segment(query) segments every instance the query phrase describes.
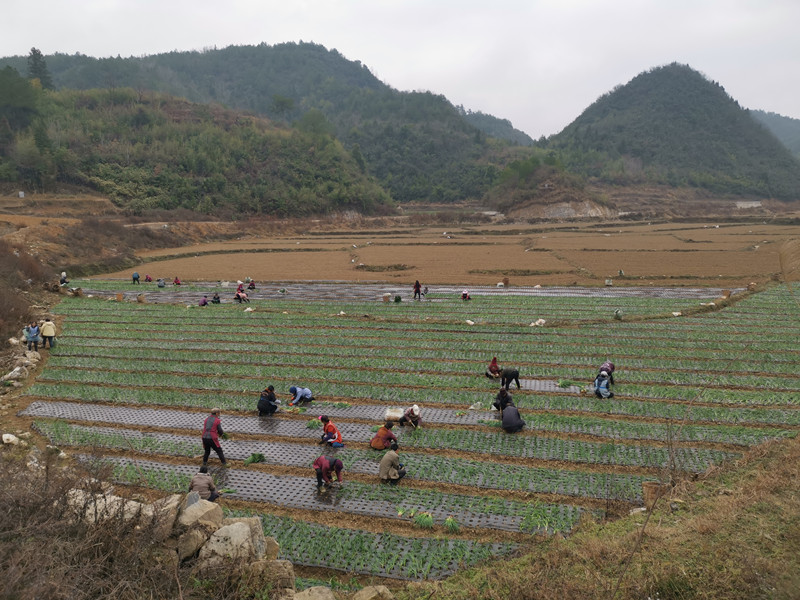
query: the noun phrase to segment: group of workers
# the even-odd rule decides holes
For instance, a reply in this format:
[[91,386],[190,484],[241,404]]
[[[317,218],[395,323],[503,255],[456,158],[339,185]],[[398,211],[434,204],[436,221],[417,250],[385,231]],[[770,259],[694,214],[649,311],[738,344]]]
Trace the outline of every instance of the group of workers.
[[49,318],[47,318],[40,324],[34,320],[23,328],[23,337],[28,351],[38,351],[40,342],[43,349],[49,346],[52,349],[55,344],[56,328],[56,324]]
[[[370,446],[377,451],[386,451],[379,462],[379,478],[384,483],[395,485],[408,474],[404,465],[400,461],[398,439],[392,431],[396,421],[399,426],[409,426],[416,429],[422,426],[421,411],[418,405],[414,404],[392,420],[388,418],[371,439]],[[515,433],[523,430],[526,424],[514,402],[509,388],[512,381],[520,388],[519,371],[514,368],[501,369],[494,356],[485,373],[487,378],[501,380],[501,385],[492,406],[499,411],[502,429],[508,433]],[[207,462],[212,450],[216,452],[223,465],[227,464],[219,439],[224,435],[219,417],[220,409],[215,407],[203,423],[202,441],[204,448],[203,465],[190,484],[190,491],[198,491],[201,497],[212,501],[219,497],[207,468]],[[312,466],[316,475],[318,491],[323,492],[335,485],[343,482],[342,474],[344,467],[342,461],[334,456],[323,454],[316,459]],[[614,382],[613,374],[616,366],[611,362],[606,360],[601,366],[593,385],[594,391],[598,398],[612,398],[611,386]],[[322,433],[318,443],[332,449],[344,448],[343,438],[340,431],[327,415],[321,415],[317,418],[322,424]],[[268,385],[261,393],[256,407],[260,417],[270,416],[278,411],[281,402],[276,396],[273,385]],[[298,406],[314,402],[314,396],[309,388],[293,385],[289,389],[289,406]]]

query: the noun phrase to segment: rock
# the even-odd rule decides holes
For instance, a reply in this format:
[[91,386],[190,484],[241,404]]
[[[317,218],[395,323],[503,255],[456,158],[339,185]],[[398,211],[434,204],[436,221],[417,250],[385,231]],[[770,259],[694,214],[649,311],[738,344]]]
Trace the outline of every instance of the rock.
[[18,366],[8,373],[1,378],[0,377],[0,381],[17,380],[22,379],[26,379],[29,374],[28,369],[22,366]]
[[251,578],[256,578],[265,584],[264,586],[269,585],[271,590],[282,590],[283,594],[289,598],[293,598],[295,591],[295,576],[292,563],[286,560],[270,560],[262,559],[244,566],[243,573]]
[[13,346],[21,344],[19,339],[15,337],[12,337],[8,339],[8,343]]
[[276,540],[272,537],[265,537],[265,545],[264,558],[268,560],[276,560],[279,555],[280,551],[280,547]]
[[330,588],[322,586],[314,586],[295,594],[295,600],[336,600],[335,596]]
[[[265,556],[266,546],[266,539],[264,535],[262,523],[260,517],[240,517],[236,518],[227,518],[223,520],[223,526],[239,522],[248,526],[250,530],[251,540],[255,552],[254,556],[259,559]],[[274,557],[267,557],[273,559],[278,557],[276,552]],[[278,543],[273,540],[276,546]]]
[[14,434],[6,433],[8,434],[3,434],[2,439],[3,443],[7,445],[14,445],[14,446],[18,445],[20,440]]
[[201,571],[212,570],[222,566],[231,559],[237,562],[250,561],[254,557],[255,551],[251,539],[250,528],[247,524],[239,522],[224,526],[215,531],[200,550],[198,558],[200,563],[199,567]]
[[24,439],[30,439],[32,436],[33,435],[29,432],[24,432],[19,435],[19,438]]
[[394,600],[394,596],[386,586],[380,585],[375,586],[368,586],[361,589],[352,596],[352,600]]
[[169,537],[176,521],[183,496],[180,494],[173,494],[145,506],[142,513],[142,523],[150,524],[153,528],[153,536],[155,540],[160,541]]
[[37,362],[41,360],[41,354],[37,351],[26,351],[24,354],[25,357],[35,362]]
[[180,512],[178,518],[179,524],[185,527],[190,528],[197,525],[210,527],[216,529],[222,526],[223,518],[223,512],[220,506],[206,500],[200,499],[199,501],[184,508]]
[[210,537],[208,532],[203,527],[198,527],[189,530],[180,535],[177,541],[176,551],[179,560],[182,561],[195,555]]

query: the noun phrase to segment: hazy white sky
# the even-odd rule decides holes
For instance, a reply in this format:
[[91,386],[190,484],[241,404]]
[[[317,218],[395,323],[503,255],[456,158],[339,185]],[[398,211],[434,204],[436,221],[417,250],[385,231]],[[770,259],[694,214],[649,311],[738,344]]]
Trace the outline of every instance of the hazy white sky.
[[426,90],[446,96],[453,104],[505,118],[532,137],[557,133],[601,95],[649,68],[675,62],[687,64],[723,86],[743,107],[765,110],[800,119],[800,0],[171,0],[3,0],[0,56],[27,55],[33,46],[45,53],[80,53],[95,57],[148,55],[175,50],[189,50],[236,45],[296,41],[315,42],[365,64],[382,81],[399,90]]

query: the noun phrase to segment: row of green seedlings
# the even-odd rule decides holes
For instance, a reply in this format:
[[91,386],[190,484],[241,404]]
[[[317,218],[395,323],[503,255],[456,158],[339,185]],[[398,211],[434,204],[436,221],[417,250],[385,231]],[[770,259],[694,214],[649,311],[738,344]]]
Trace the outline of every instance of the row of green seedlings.
[[[135,387],[151,387],[215,391],[221,393],[235,393],[244,389],[251,389],[265,379],[279,381],[274,370],[266,367],[254,367],[252,377],[206,377],[194,375],[179,375],[140,373],[135,370],[125,371],[100,371],[53,367],[45,369],[37,380],[42,381],[120,385]],[[335,383],[315,371],[311,379],[305,370],[299,368],[294,378],[281,369],[279,377],[288,385],[305,375],[304,379],[320,396],[339,397],[366,397],[389,402],[407,402],[410,395],[417,396],[418,403],[441,403],[468,404],[484,401],[488,392],[478,392],[465,389],[449,389],[436,387],[443,379],[434,377],[420,378],[412,383],[423,388],[409,387],[408,377],[402,384],[378,383]],[[737,405],[755,405],[800,406],[800,391],[743,390],[717,389],[682,386],[644,385],[631,385],[616,387],[615,394],[619,397],[635,397],[671,400],[697,401]],[[373,380],[383,380],[379,373]]]
[[[455,364],[460,365],[460,371],[479,372],[485,366],[483,362],[475,361],[473,356],[469,359],[448,356],[447,352],[441,351],[434,355],[411,357],[394,349],[384,351],[379,356],[368,354],[372,350],[364,347],[292,346],[286,342],[280,350],[267,348],[243,354],[240,350],[220,347],[212,358],[198,352],[202,345],[195,349],[177,350],[166,344],[150,344],[147,348],[140,345],[109,346],[104,339],[82,339],[71,339],[71,346],[59,346],[56,356],[95,357],[140,360],[165,360],[171,362],[223,362],[227,364],[271,362],[276,365],[295,365],[299,354],[307,367],[330,366],[333,358],[339,368],[351,368],[365,365],[373,369],[396,369],[409,371],[436,370],[441,372]],[[792,375],[796,370],[796,358],[771,360],[762,356],[762,360],[750,362],[734,358],[724,360],[718,356],[715,360],[683,359],[668,360],[657,356],[646,357],[616,357],[616,361],[624,361],[625,370],[649,369],[657,372],[682,371],[693,373],[704,371],[713,372],[723,370]],[[604,358],[598,355],[591,361],[592,356],[583,353],[563,354],[542,354],[536,364],[536,369],[548,365],[562,365],[599,364]],[[509,352],[503,359],[519,366],[530,364],[530,355],[520,360]],[[580,380],[576,384],[585,386],[586,381]]]
[[[393,362],[367,356],[359,358],[341,358],[333,368],[330,363],[331,357],[325,357],[304,362],[303,369],[307,370],[313,367],[317,376],[340,381],[366,381],[368,375],[379,377],[384,384],[401,384],[408,381],[418,385],[437,385],[443,387],[463,387],[472,383],[476,372],[480,372],[480,365],[474,365],[471,373],[468,368],[458,372],[446,371],[444,366],[422,360]],[[196,374],[225,374],[229,376],[251,376],[255,373],[251,363],[229,362],[224,360],[224,355],[215,354],[216,360],[197,360],[197,354],[181,357],[171,353],[167,357],[147,359],[129,356],[70,355],[75,349],[52,356],[53,366],[86,368],[127,369],[156,372],[172,372]],[[785,390],[800,389],[800,378],[795,375],[783,377],[759,375],[731,375],[719,373],[680,372],[672,370],[644,371],[636,370],[626,365],[625,379],[626,389],[628,384],[647,383],[657,380],[674,385],[702,385],[752,387]],[[538,375],[564,379],[582,377],[576,385],[586,385],[595,374],[596,367],[538,365]],[[271,369],[281,368],[286,377],[299,376],[301,369],[296,368],[296,359],[283,355],[268,361]],[[364,370],[360,377],[353,369]],[[423,369],[437,372],[422,374]]]
[[[281,556],[296,564],[328,568],[348,572],[407,579],[438,578],[496,555],[508,553],[516,547],[511,544],[488,544],[457,539],[413,538],[384,533],[376,534],[365,531],[323,526],[289,518],[261,514],[265,535],[275,538],[281,549]],[[255,516],[251,511],[225,510],[231,516]]]

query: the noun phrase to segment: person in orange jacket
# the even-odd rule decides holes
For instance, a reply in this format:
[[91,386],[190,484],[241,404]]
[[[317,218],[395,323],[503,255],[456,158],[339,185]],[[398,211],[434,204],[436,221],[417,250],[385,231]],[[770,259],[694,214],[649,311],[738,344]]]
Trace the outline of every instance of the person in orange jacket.
[[323,424],[323,432],[322,437],[319,443],[322,444],[328,444],[332,447],[336,448],[340,448],[344,446],[341,433],[338,429],[330,420],[328,416],[323,415],[318,418]]

